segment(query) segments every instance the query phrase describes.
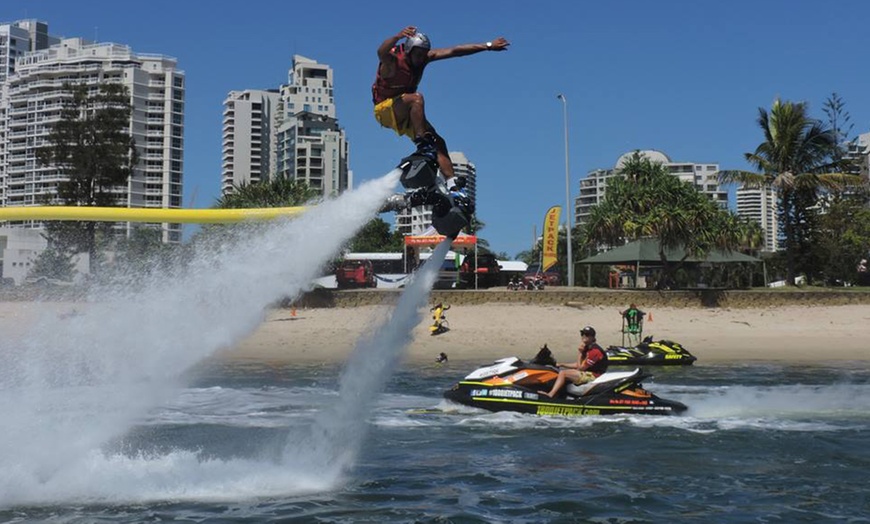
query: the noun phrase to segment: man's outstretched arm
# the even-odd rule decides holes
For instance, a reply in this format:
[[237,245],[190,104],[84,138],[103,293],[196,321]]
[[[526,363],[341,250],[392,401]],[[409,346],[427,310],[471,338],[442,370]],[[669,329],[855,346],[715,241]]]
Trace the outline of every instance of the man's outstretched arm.
[[417,30],[415,26],[408,26],[397,34],[386,39],[379,47],[377,51],[379,58],[383,61],[385,57],[390,56],[390,52],[400,39],[405,38],[409,38],[416,34]]
[[489,42],[474,44],[463,44],[447,48],[442,48],[434,49],[429,52],[429,61],[432,61],[469,55],[484,51],[506,51],[510,44],[504,37],[499,37]]

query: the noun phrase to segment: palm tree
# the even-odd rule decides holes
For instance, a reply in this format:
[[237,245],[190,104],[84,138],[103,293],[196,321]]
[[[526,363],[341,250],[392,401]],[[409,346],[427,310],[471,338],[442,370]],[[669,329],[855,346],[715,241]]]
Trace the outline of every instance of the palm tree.
[[840,172],[844,167],[841,160],[833,160],[836,154],[837,140],[835,132],[818,121],[809,117],[806,103],[783,102],[777,99],[769,111],[759,107],[758,123],[764,134],[765,140],[757,146],[755,152],[745,154],[746,160],[757,168],[759,172],[739,171],[723,171],[720,175],[720,180],[725,183],[741,183],[745,187],[772,187],[777,191],[779,220],[784,233],[787,273],[786,280],[793,286],[796,274],[796,262],[799,252],[806,252],[806,246],[812,243],[811,237],[814,225],[815,207],[820,191],[838,191],[849,185],[860,184],[860,178]]
[[492,253],[489,242],[485,239],[479,236],[479,232],[486,227],[486,223],[482,221],[481,222],[475,213],[471,218],[466,230],[469,234],[477,236],[477,248],[483,253]]

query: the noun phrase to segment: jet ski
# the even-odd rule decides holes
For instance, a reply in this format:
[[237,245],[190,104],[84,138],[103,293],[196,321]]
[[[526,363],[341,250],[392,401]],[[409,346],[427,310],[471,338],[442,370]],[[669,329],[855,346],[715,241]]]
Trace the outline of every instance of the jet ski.
[[[432,225],[439,234],[455,239],[461,230],[470,223],[474,210],[474,203],[464,194],[448,191],[443,178],[439,175],[437,162],[431,157],[418,153],[414,153],[402,159],[398,166],[402,173],[399,181],[407,192],[390,196],[382,206],[380,212],[398,211],[409,208],[421,206],[432,206]],[[464,177],[457,177],[457,185],[461,187],[465,182]]]
[[653,341],[653,336],[648,336],[638,345],[633,347],[615,346],[609,346],[606,351],[609,365],[691,365],[698,359],[677,342],[666,340]]
[[446,399],[464,405],[496,412],[509,411],[542,415],[556,415],[571,416],[632,414],[655,415],[674,415],[688,410],[687,406],[679,402],[660,398],[643,388],[641,381],[652,376],[637,370],[626,372],[606,372],[590,383],[581,385],[567,384],[554,399],[538,392],[551,388],[558,374],[558,368],[550,365],[527,363],[516,357],[508,357],[496,361],[492,364],[475,370],[444,393]]

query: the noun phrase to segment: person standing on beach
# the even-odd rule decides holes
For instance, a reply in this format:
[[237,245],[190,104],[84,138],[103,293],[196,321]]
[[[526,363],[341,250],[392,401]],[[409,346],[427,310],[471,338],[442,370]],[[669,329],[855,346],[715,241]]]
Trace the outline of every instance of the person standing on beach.
[[566,380],[570,380],[577,385],[588,383],[607,371],[608,363],[606,353],[596,341],[596,330],[589,325],[581,329],[581,343],[578,349],[578,357],[576,363],[556,364],[561,368],[554,384],[549,392],[539,391],[538,393],[553,398],[565,384]]
[[[375,118],[383,126],[394,130],[397,134],[409,137],[416,143],[418,154],[435,159],[450,191],[462,191],[454,179],[454,172],[445,141],[436,131],[425,115],[423,95],[417,89],[427,65],[434,61],[469,55],[485,51],[506,51],[510,43],[502,37],[483,43],[458,45],[446,48],[432,49],[429,38],[410,25],[397,34],[386,39],[379,47],[377,52],[379,60],[376,77],[372,90]],[[397,43],[404,38],[404,44]]]

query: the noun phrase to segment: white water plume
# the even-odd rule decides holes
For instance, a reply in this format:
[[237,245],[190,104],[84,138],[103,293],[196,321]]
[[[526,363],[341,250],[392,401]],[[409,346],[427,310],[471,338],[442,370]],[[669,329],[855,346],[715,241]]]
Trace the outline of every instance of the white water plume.
[[341,376],[339,398],[333,406],[319,414],[308,435],[292,435],[285,452],[285,459],[289,465],[308,475],[315,471],[319,472],[324,483],[338,483],[354,462],[366,432],[367,421],[377,397],[395,369],[405,348],[411,340],[413,328],[420,323],[429,294],[450,245],[450,241],[442,241],[431,256],[417,272],[413,280],[403,293],[391,316],[369,337],[361,339],[357,344]]
[[[398,181],[400,171],[395,170],[385,176],[310,209],[294,220],[278,220],[209,253],[197,253],[180,276],[152,282],[133,294],[127,289],[110,290],[84,306],[81,315],[64,319],[48,314],[25,338],[0,340],[0,450],[0,505],[39,497],[39,488],[86,470],[94,455],[107,441],[125,432],[148,411],[176,393],[180,374],[199,361],[242,340],[262,322],[265,309],[283,297],[294,297],[309,287],[320,268],[359,228],[372,218]],[[93,493],[103,492],[101,476],[83,475],[81,482],[94,482]],[[87,493],[89,487],[78,485],[77,491]]]

